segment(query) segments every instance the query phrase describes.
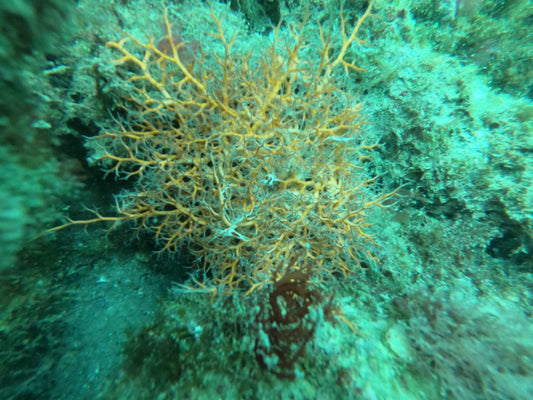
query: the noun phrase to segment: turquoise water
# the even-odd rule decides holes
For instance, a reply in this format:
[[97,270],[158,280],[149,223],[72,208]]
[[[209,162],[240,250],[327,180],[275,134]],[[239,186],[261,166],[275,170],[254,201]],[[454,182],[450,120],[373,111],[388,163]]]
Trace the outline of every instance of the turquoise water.
[[[533,178],[533,74],[532,5],[530,1],[378,1],[345,1],[303,1],[178,2],[97,0],[29,2],[1,2],[0,69],[0,156],[3,173],[0,182],[0,291],[0,397],[7,399],[256,399],[533,399]],[[133,56],[118,62],[123,48]]]

